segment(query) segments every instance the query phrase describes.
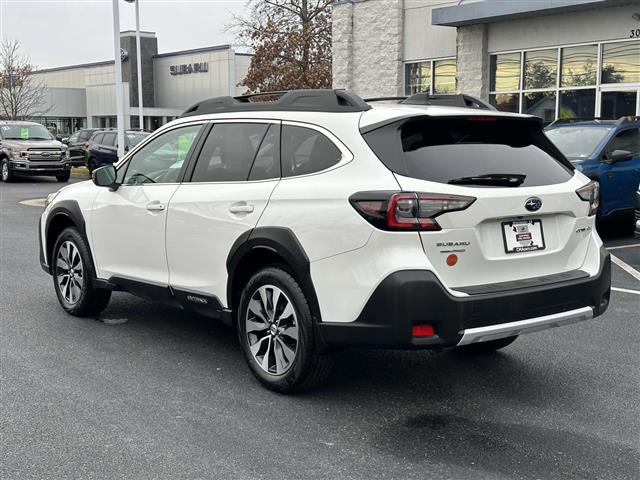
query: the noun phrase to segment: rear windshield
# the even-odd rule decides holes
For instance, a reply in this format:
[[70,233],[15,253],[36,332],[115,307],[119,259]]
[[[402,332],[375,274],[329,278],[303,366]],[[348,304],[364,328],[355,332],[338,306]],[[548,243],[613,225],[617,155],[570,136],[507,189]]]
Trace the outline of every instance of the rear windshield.
[[[486,177],[516,176],[520,179],[514,186],[534,186],[561,183],[571,178],[573,168],[544,134],[538,122],[525,119],[505,119],[493,117],[415,117],[401,120],[363,134],[367,143],[386,166],[395,173],[414,178],[436,182],[478,186],[505,186],[497,182],[493,185]],[[475,184],[470,178],[484,177]]]
[[133,132],[131,133],[127,133],[126,135],[128,143],[130,146],[134,146],[141,142],[143,139],[150,135],[150,133],[144,132]]

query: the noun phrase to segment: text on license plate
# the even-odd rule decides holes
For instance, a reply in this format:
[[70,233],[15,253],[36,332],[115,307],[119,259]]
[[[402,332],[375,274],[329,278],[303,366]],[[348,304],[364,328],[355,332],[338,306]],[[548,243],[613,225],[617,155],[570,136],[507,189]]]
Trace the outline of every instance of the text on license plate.
[[544,238],[541,219],[529,219],[527,220],[518,220],[506,222],[502,222],[502,227],[505,250],[506,254],[515,253],[527,252],[541,250],[545,248]]

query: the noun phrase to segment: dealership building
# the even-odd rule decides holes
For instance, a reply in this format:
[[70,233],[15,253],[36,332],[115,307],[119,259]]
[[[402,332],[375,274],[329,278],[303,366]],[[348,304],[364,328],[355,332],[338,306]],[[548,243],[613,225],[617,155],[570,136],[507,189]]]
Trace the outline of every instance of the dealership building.
[[500,110],[538,115],[548,122],[558,118],[581,117],[617,118],[624,115],[640,115],[640,2],[624,0],[462,0],[450,1],[428,0],[338,0],[333,7],[333,83],[335,88],[348,88],[364,97],[399,96],[422,92],[434,94],[465,93],[488,100]]
[[[203,99],[216,96],[241,94],[246,89],[238,85],[246,75],[250,61],[250,55],[236,52],[230,45],[224,45],[158,54],[157,39],[154,32],[141,32],[141,58],[144,128],[151,131],[180,115],[187,107]],[[56,133],[64,135],[85,127],[116,127],[115,73],[115,61],[107,61],[39,70],[32,74],[45,85],[45,104],[40,107],[45,113],[35,119]],[[125,128],[140,128],[139,119],[136,49],[136,36],[134,31],[121,32],[121,60],[124,89],[125,117]]]

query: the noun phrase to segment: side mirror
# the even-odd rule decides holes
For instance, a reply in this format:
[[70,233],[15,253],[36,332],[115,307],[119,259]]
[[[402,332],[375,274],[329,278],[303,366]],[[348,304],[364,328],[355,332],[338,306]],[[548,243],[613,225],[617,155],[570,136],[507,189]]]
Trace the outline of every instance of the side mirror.
[[618,149],[613,151],[607,156],[606,161],[609,163],[614,163],[629,160],[633,158],[633,153],[629,151],[625,150]]
[[117,172],[116,168],[112,165],[108,165],[95,169],[92,173],[92,179],[95,185],[102,187],[107,187],[115,191],[120,186],[116,182],[117,176]]
[[62,138],[61,143],[66,144],[64,145],[69,145],[69,138]]

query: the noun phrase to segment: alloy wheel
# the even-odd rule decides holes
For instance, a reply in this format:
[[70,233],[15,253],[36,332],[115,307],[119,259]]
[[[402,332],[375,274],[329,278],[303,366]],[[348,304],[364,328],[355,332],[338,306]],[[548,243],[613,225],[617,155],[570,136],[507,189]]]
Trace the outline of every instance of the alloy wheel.
[[9,170],[8,166],[6,162],[3,162],[2,164],[2,168],[1,172],[2,180],[5,181],[8,179],[9,174]]
[[295,359],[299,341],[298,322],[294,307],[287,295],[278,287],[271,285],[263,285],[256,290],[251,297],[248,305],[245,319],[246,335],[250,351],[254,359],[265,372],[272,375],[281,375],[288,371],[293,364]]
[[73,305],[78,302],[82,293],[83,283],[83,266],[81,257],[77,247],[72,241],[65,241],[59,248],[56,260],[56,277],[61,294],[68,303]]

